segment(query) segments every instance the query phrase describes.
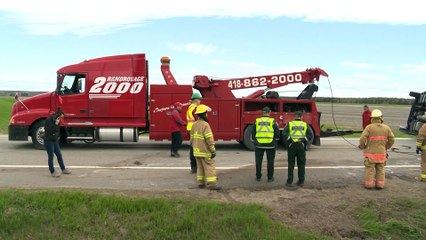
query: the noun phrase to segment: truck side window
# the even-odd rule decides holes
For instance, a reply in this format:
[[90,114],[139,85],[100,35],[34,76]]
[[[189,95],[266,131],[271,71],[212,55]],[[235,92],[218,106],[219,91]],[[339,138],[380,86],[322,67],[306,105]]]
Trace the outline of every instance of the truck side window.
[[81,74],[76,74],[74,75],[64,75],[62,83],[60,89],[60,94],[63,95],[77,94],[84,93],[85,91],[85,75]]
[[306,112],[310,112],[312,111],[311,106],[309,103],[283,103],[283,111],[286,112],[294,112],[299,111]]

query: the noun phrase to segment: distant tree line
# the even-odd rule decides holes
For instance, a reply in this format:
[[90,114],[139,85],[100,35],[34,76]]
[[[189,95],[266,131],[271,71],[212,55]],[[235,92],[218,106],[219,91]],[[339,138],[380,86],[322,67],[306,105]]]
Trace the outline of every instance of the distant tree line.
[[34,96],[45,92],[27,91],[5,91],[7,90],[1,91],[0,89],[0,96],[7,96],[14,97],[16,93],[17,92],[18,92],[20,97],[27,97]]
[[316,102],[328,102],[341,103],[362,104],[385,104],[406,105],[411,105],[414,99],[412,97],[411,99],[405,98],[390,98],[380,97],[358,98],[341,98],[321,97],[316,97]]

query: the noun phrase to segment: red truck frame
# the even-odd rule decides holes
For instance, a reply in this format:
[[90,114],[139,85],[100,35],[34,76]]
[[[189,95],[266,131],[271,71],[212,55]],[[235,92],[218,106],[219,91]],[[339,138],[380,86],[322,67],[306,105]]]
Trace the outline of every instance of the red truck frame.
[[[144,54],[129,54],[92,59],[57,70],[57,87],[55,91],[20,100],[13,105],[9,128],[9,141],[28,141],[29,136],[37,149],[45,148],[40,134],[44,129],[44,120],[59,107],[65,112],[65,117],[61,125],[61,140],[66,142],[77,141],[93,142],[100,141],[137,142],[141,132],[149,132],[150,140],[170,140],[169,123],[174,101],[184,102],[183,112],[185,112],[194,88],[198,90],[203,96],[202,102],[212,108],[209,118],[211,126],[217,140],[234,140],[244,144],[249,150],[254,148],[251,139],[251,129],[256,118],[261,115],[263,107],[268,106],[272,111],[271,116],[276,119],[281,130],[294,118],[295,111],[304,111],[303,120],[307,122],[314,132],[313,144],[320,145],[320,116],[311,95],[319,89],[314,83],[321,76],[328,76],[326,72],[318,68],[310,69],[300,72],[222,80],[216,80],[200,75],[194,77],[193,85],[178,85],[170,69],[170,59],[166,57],[161,59],[161,68],[166,85],[149,85],[148,63]],[[280,98],[277,93],[268,90],[294,83],[309,84],[296,99]],[[256,87],[264,87],[244,98],[236,98],[231,90]]]

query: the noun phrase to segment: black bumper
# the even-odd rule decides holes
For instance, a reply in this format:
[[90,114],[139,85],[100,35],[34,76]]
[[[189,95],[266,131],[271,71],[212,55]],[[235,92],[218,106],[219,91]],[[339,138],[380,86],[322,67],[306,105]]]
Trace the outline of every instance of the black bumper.
[[9,135],[9,141],[28,141],[28,133],[29,127],[27,126],[21,126],[9,125],[8,129]]

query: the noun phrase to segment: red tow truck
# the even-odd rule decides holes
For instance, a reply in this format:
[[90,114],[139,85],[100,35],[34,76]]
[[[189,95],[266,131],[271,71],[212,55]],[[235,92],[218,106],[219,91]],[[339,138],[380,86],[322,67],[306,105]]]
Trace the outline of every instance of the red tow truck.
[[[261,115],[262,107],[269,106],[281,129],[294,118],[294,111],[304,111],[303,119],[313,129],[315,136],[312,140],[313,145],[320,145],[320,114],[312,97],[319,87],[313,83],[319,80],[320,76],[329,76],[326,72],[319,68],[314,68],[299,72],[220,80],[210,79],[206,76],[198,75],[193,78],[193,85],[178,85],[170,69],[170,59],[166,57],[161,58],[161,69],[166,85],[149,84],[148,63],[144,54],[128,54],[91,59],[61,68],[57,72],[57,87],[55,91],[20,100],[13,105],[9,128],[9,141],[28,141],[29,135],[35,147],[41,150],[44,146],[40,134],[43,130],[45,119],[59,107],[65,112],[65,117],[61,125],[61,140],[65,142],[80,141],[91,143],[98,141],[137,142],[141,133],[148,132],[150,140],[170,140],[169,121],[174,102],[179,101],[185,104],[182,112],[185,112],[194,89],[198,90],[203,97],[202,102],[210,107],[212,111],[209,116],[211,126],[217,140],[236,140],[250,149],[254,148],[250,138],[254,120]],[[277,92],[268,90],[296,83],[307,84],[306,88],[295,98],[280,98]],[[244,98],[236,98],[231,90],[264,87]]]

